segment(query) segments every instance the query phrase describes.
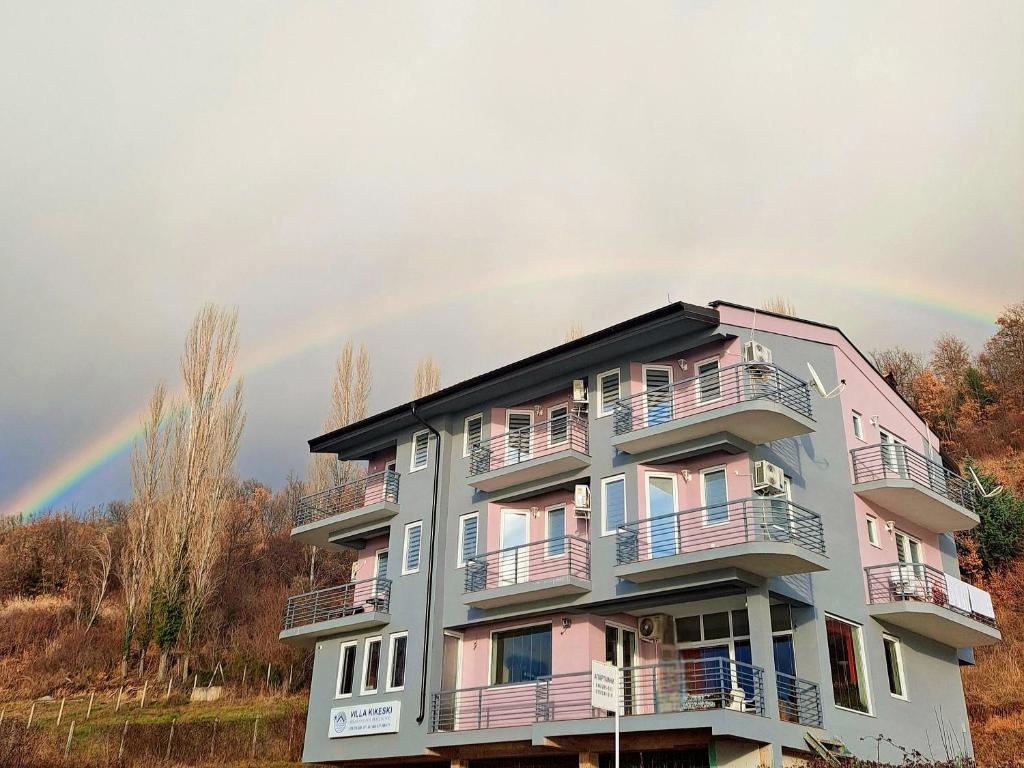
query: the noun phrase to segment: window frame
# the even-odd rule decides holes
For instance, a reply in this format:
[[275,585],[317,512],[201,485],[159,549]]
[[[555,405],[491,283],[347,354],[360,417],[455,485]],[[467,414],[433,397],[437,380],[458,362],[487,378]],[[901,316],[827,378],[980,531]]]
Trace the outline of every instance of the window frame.
[[[402,568],[401,572],[403,576],[418,573],[422,562],[423,524],[422,520],[407,523],[404,527]],[[410,535],[412,529],[417,527],[420,529],[420,537],[417,549],[417,560],[415,568],[408,568],[409,555]]]
[[[543,559],[554,559],[568,556],[568,543],[564,540],[569,536],[568,527],[567,506],[566,502],[546,507],[544,520],[545,528],[545,542]],[[562,545],[562,551],[557,553],[552,554],[550,551],[551,544],[550,519],[551,512],[561,511],[563,522]]]
[[483,417],[483,412],[468,416],[464,419],[463,446],[463,458],[467,458],[471,456],[472,448],[469,444],[469,424],[473,419],[480,419],[480,444],[483,444],[483,428],[484,424]]
[[[388,636],[388,649],[387,676],[385,682],[385,692],[395,692],[404,690],[407,676],[409,643],[409,631],[393,632]],[[393,686],[392,681],[394,676],[395,646],[400,638],[405,638],[406,642],[406,649],[403,672],[403,682],[401,686]]]
[[540,621],[535,623],[525,624],[520,626],[504,627],[500,629],[493,629],[489,631],[489,685],[505,687],[532,686],[536,684],[535,680],[512,683],[500,683],[496,682],[497,670],[497,645],[495,641],[495,635],[506,633],[545,627],[549,629],[551,637],[551,655],[553,668],[554,650],[554,623],[550,621]]
[[[617,368],[608,370],[597,375],[597,389],[596,393],[598,406],[597,411],[597,418],[602,418],[614,414],[614,403],[622,398],[622,386],[621,369]],[[617,398],[609,403],[605,402],[603,394],[604,390],[603,385],[603,380],[613,375],[616,377],[616,390],[618,394]]]
[[[568,403],[563,403],[551,406],[547,410],[547,447],[568,446],[570,441],[569,425],[570,409]],[[565,410],[564,423],[564,431],[565,435],[563,439],[556,441],[553,439],[552,430],[555,418],[560,418],[552,415],[554,411]]]
[[600,482],[601,490],[601,537],[617,534],[618,527],[609,531],[607,528],[607,485],[616,482],[621,481],[623,490],[623,525],[628,522],[628,505],[626,489],[626,478],[625,473],[602,478]]
[[[924,564],[924,549],[921,540],[896,527],[893,531],[894,544],[896,548],[897,562],[901,565],[915,566]],[[914,549],[919,560],[911,560],[904,562],[899,560],[900,552],[900,540],[902,537],[907,543],[907,552],[912,558]]]
[[[903,652],[902,651],[902,640],[889,632],[882,632],[883,653],[885,656],[887,676],[887,681],[889,685],[889,693],[893,698],[904,701],[909,701]],[[895,653],[900,687],[903,693],[899,694],[892,691],[892,683],[889,679],[888,668],[888,654],[887,643],[891,643],[895,649]]]
[[[335,699],[343,699],[350,698],[354,695],[356,678],[355,675],[357,666],[358,648],[358,640],[347,640],[340,643],[339,648],[339,665],[336,682],[335,691]],[[341,693],[342,681],[345,670],[345,664],[346,652],[349,648],[353,649],[352,658],[352,689],[347,693]]]
[[[731,514],[728,506],[730,502],[728,483],[728,465],[718,465],[702,468],[699,473],[699,480],[702,515],[702,527],[714,527],[726,524],[731,521]],[[708,515],[708,505],[706,497],[705,475],[719,471],[723,473],[725,481],[725,485],[726,499],[724,504],[726,513],[725,519],[717,522],[709,522]]]
[[[721,373],[721,355],[716,355],[695,362],[693,365],[695,390],[694,395],[696,404],[703,404],[716,402],[723,398],[720,373]],[[713,362],[717,364],[715,370],[718,375],[717,388],[718,386],[718,395],[714,397],[704,398],[701,395],[702,376],[705,376],[700,371],[701,366]]]
[[881,549],[882,547],[879,536],[878,517],[871,514],[865,514],[867,538],[868,543],[873,547]]
[[[869,668],[864,639],[864,630],[863,625],[843,618],[831,613],[825,612],[824,616],[826,624],[826,646],[828,633],[827,628],[827,621],[832,620],[851,627],[856,641],[855,652],[859,651],[860,665],[863,671],[862,675],[864,694],[867,710],[863,711],[844,706],[835,701],[835,680],[829,680],[833,690],[833,703],[836,708],[843,711],[865,716],[874,717],[874,712]],[[832,678],[832,664],[831,653],[826,649],[829,662],[829,677]],[[859,675],[861,670],[857,670]]]
[[[412,439],[412,448],[410,460],[410,473],[423,470],[429,465],[429,449],[430,435],[429,430],[425,429],[413,432]],[[423,464],[419,466],[416,465],[417,445],[417,441],[421,435],[425,437],[425,456]]]
[[[383,635],[374,635],[366,638],[364,642],[364,648],[362,670],[360,685],[360,696],[376,694],[380,689],[380,667],[383,655]],[[377,686],[371,689],[366,687],[368,667],[370,656],[370,647],[375,641],[378,645],[377,672]]]
[[864,434],[863,423],[863,418],[862,414],[855,410],[851,410],[851,418],[854,437],[862,442],[866,442]]
[[[668,515],[658,517],[670,517],[679,513],[679,489],[676,473],[661,471],[644,471],[644,487],[645,519],[648,524],[647,536],[649,542],[653,542],[653,535],[651,522],[657,518],[651,515],[651,479],[669,479],[672,484],[672,504],[674,511]],[[674,551],[677,555],[680,551],[679,525],[677,521],[672,527]]]
[[[374,556],[374,578],[382,578],[380,574],[380,561],[382,552],[387,557],[388,567],[390,564],[389,547],[385,546],[375,551]],[[383,578],[388,578],[386,571]]]
[[480,515],[478,511],[474,511],[459,516],[458,525],[456,568],[465,568],[467,561],[464,557],[464,537],[465,523],[471,518],[475,518],[477,522],[476,537],[474,544],[474,551],[472,555],[474,558],[479,552],[480,524]]

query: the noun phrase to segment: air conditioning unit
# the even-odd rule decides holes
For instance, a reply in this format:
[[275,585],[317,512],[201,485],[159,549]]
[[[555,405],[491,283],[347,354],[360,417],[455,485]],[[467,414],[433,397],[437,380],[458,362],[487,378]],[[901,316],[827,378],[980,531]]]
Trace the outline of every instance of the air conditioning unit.
[[743,347],[743,358],[746,363],[757,363],[772,364],[772,353],[769,348],[758,342],[753,340],[745,343]]
[[591,494],[589,485],[578,484],[575,486],[574,499],[574,506],[577,512],[581,511],[585,511],[589,512],[591,508]]
[[784,473],[782,468],[768,461],[761,460],[754,463],[753,484],[753,490],[769,495],[781,494],[785,492],[784,483]]
[[639,636],[641,640],[652,642],[660,642],[665,640],[666,636],[666,632],[669,626],[670,617],[664,614],[654,614],[640,617],[638,624]]
[[584,379],[573,379],[573,403],[588,403],[588,394],[586,380]]

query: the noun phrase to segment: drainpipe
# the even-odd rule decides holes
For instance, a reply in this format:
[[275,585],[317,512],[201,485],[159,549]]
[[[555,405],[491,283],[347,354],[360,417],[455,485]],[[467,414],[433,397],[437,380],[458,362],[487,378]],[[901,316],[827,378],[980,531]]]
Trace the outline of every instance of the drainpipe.
[[432,502],[430,522],[430,539],[428,553],[423,645],[421,667],[421,681],[419,697],[419,712],[416,722],[420,725],[425,718],[426,708],[427,664],[428,660],[431,612],[433,597],[433,582],[435,551],[436,529],[441,451],[441,434],[417,413],[415,400],[410,405],[411,415],[435,436],[435,454]]

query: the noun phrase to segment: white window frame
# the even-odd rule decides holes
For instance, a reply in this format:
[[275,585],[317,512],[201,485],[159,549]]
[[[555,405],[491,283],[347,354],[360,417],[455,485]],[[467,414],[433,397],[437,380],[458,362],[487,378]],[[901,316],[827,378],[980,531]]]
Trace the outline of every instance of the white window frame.
[[390,569],[390,556],[388,547],[384,547],[377,550],[374,554],[374,578],[380,578],[380,559],[382,553],[388,556],[388,565]]
[[397,472],[397,459],[391,459],[385,463],[384,468],[384,472],[388,471]]
[[[715,527],[720,525],[724,525],[730,522],[731,514],[728,504],[730,503],[728,483],[728,470],[727,465],[718,465],[701,469],[699,474],[700,494],[702,513],[702,523],[703,527]],[[725,476],[725,481],[726,499],[725,503],[726,511],[726,516],[724,520],[717,522],[709,522],[708,517],[708,505],[706,497],[705,479],[705,475],[710,473],[722,471]]]
[[879,537],[878,519],[875,515],[867,514],[865,516],[868,543],[874,547],[878,548],[882,547]]
[[[404,528],[404,540],[403,549],[402,568],[401,572],[403,576],[418,573],[422,562],[423,536],[423,527],[422,520],[406,524]],[[418,548],[417,566],[413,569],[408,568],[410,533],[417,526],[420,530],[420,538]]]
[[613,476],[602,478],[600,482],[601,488],[601,524],[602,536],[615,535],[618,529],[607,530],[607,495],[606,486],[614,482],[622,481],[623,487],[623,525],[628,521],[628,501],[626,491],[626,480],[625,473]]
[[[567,403],[563,403],[549,407],[547,411],[547,419],[548,423],[547,436],[548,447],[559,446],[565,446],[569,445],[570,439],[570,426],[569,421],[570,413],[570,409]],[[557,410],[565,410],[565,439],[558,441],[552,440],[552,429],[554,417],[552,413]]]
[[476,545],[472,556],[477,555],[479,550],[480,526],[480,513],[475,511],[470,513],[464,514],[459,517],[457,548],[457,568],[463,568],[466,564],[464,557],[463,545],[465,524],[470,518],[474,518],[477,522]]
[[483,427],[484,425],[482,412],[467,417],[464,421],[463,459],[470,456],[471,450],[468,442],[469,434],[469,423],[475,419],[480,419],[480,437],[481,445],[483,442]]
[[[382,635],[367,637],[364,642],[364,649],[362,669],[360,684],[360,695],[370,695],[378,693],[380,686],[380,674],[384,648]],[[379,644],[377,678],[377,687],[372,689],[366,688],[366,682],[370,653],[369,654],[370,646],[375,641]]]
[[924,564],[924,549],[921,541],[902,530],[898,529],[894,529],[893,533],[894,543],[896,547],[897,561],[899,557],[900,546],[899,542],[902,537],[907,543],[907,552],[912,558],[915,549],[916,555],[919,559],[906,562],[900,564],[907,565],[920,565]]
[[668,407],[670,414],[669,421],[676,417],[675,408],[673,401],[673,386],[675,383],[672,366],[663,364],[642,364],[641,369],[641,380],[644,408],[643,412],[644,418],[644,425],[648,427],[649,411],[649,399],[647,396],[648,391],[646,374],[648,370],[661,370],[668,372],[668,382],[666,392]]
[[489,631],[489,686],[500,685],[504,688],[513,687],[536,686],[536,681],[527,681],[519,683],[496,683],[497,661],[497,649],[494,637],[497,634],[544,627],[550,628],[552,641],[552,669],[554,664],[554,648],[555,642],[553,621],[541,621],[517,626],[506,626],[499,629],[493,629]]
[[[425,469],[429,464],[429,447],[430,437],[429,430],[423,429],[412,434],[412,448],[410,460],[410,473]],[[419,466],[416,465],[417,441],[421,435],[425,435],[426,447],[424,463]]]
[[456,653],[456,690],[461,688],[462,684],[463,651],[464,649],[464,634],[453,630],[443,630],[443,636],[455,638],[458,642],[458,649]]
[[[597,417],[600,418],[614,414],[614,403],[621,399],[622,395],[622,390],[621,369],[617,368],[598,374],[597,379],[597,388],[596,397],[598,405],[597,413]],[[610,376],[615,376],[617,386],[618,398],[610,403],[605,402],[603,396],[603,380]]]
[[[857,639],[857,648],[859,652],[864,674],[862,676],[864,684],[865,697],[867,706],[866,712],[843,706],[833,701],[835,707],[840,710],[863,716],[874,717],[873,699],[870,678],[870,668],[866,654],[863,625],[843,618],[831,613],[825,612],[825,622],[831,619],[847,625],[855,629],[854,633]],[[826,658],[829,662],[828,683],[832,686],[831,675],[831,660],[826,650]]]
[[865,442],[862,414],[854,410],[851,413],[852,425],[854,437],[863,442]]
[[[886,663],[888,662],[887,653],[885,646],[886,641],[893,643],[895,647],[899,676],[900,685],[902,690],[902,694],[893,693],[890,685],[889,692],[892,698],[905,701],[909,701],[903,653],[902,652],[902,641],[898,637],[886,632],[882,632],[883,648],[883,653],[886,657]],[[889,683],[887,670],[887,685]]]
[[397,640],[402,637],[406,637],[406,651],[405,668],[403,671],[403,680],[407,679],[409,654],[408,631],[403,631],[390,634],[388,640],[388,659],[386,668],[385,691],[390,692],[402,691],[405,687],[404,681],[402,686],[392,686],[391,682],[393,674],[395,655],[394,651]]
[[[722,399],[721,370],[721,357],[717,355],[695,362],[693,367],[695,391],[694,389],[695,403],[699,404],[715,402]],[[715,370],[718,375],[718,386],[719,392],[718,396],[705,399],[701,395],[701,387],[702,375],[700,372],[701,365],[713,362],[719,364]]]
[[[669,479],[672,484],[673,508],[674,514],[679,512],[678,491],[677,475],[675,473],[656,471],[644,472],[645,513],[646,512],[648,546],[652,546],[651,520],[654,519],[651,513],[650,481],[652,478]],[[678,523],[672,526],[675,553],[679,554],[680,548]]]
[[[339,665],[335,688],[335,699],[344,699],[352,697],[356,688],[356,683],[355,676],[357,667],[358,645],[358,640],[343,641],[339,647]],[[352,660],[352,672],[353,678],[352,691],[346,694],[339,693],[345,665],[344,662],[347,648],[354,648]]]
[[[569,543],[564,538],[569,536],[568,525],[567,504],[563,503],[549,506],[545,508],[545,542],[543,559],[554,559],[566,557],[568,553]],[[561,511],[563,516],[563,552],[551,554],[549,550],[551,537],[550,524],[550,514],[555,511]]]

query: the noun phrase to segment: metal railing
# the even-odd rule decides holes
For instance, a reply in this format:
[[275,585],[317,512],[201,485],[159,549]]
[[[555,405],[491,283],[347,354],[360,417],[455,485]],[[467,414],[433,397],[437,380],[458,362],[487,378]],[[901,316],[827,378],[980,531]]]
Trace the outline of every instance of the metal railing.
[[780,719],[789,722],[795,722],[806,726],[821,727],[823,723],[821,702],[818,685],[813,682],[793,676],[776,672],[779,713]]
[[388,613],[390,600],[391,580],[384,578],[373,578],[293,596],[288,598],[284,616],[284,630],[369,612]]
[[811,419],[812,415],[808,383],[772,364],[740,363],[659,387],[648,389],[636,395],[616,401],[614,408],[614,433],[618,435],[679,419],[710,412],[718,408],[743,402],[765,400],[781,404],[801,415]]
[[996,624],[988,593],[934,567],[916,563],[896,563],[892,564],[866,567],[868,604],[877,604],[909,601],[930,603],[994,627]]
[[616,555],[618,565],[752,542],[781,542],[794,544],[819,555],[826,554],[820,515],[783,498],[754,497],[706,506],[628,523],[617,528]]
[[470,456],[469,477],[504,468],[567,450],[573,450],[585,454],[590,453],[587,420],[574,414],[569,414],[498,435],[473,447]]
[[924,486],[954,503],[971,511],[975,511],[975,499],[972,486],[968,481],[917,451],[905,445],[897,443],[882,443],[850,450],[855,484],[888,479],[898,479],[909,480]]
[[569,576],[590,580],[590,541],[575,535],[565,535],[477,555],[467,560],[465,570],[465,592],[470,593],[494,588],[538,581],[561,576]]
[[293,516],[295,527],[318,521],[382,502],[397,503],[399,488],[399,474],[392,470],[386,470],[301,498]]
[[[765,715],[763,672],[761,668],[723,658],[707,658],[623,668],[621,692],[624,716],[710,710],[726,708],[754,715]],[[432,697],[431,725],[432,731],[458,731],[530,725],[534,723],[586,719],[608,716],[604,710],[594,710],[590,703],[590,670],[583,672],[547,676],[526,682],[435,692]]]

